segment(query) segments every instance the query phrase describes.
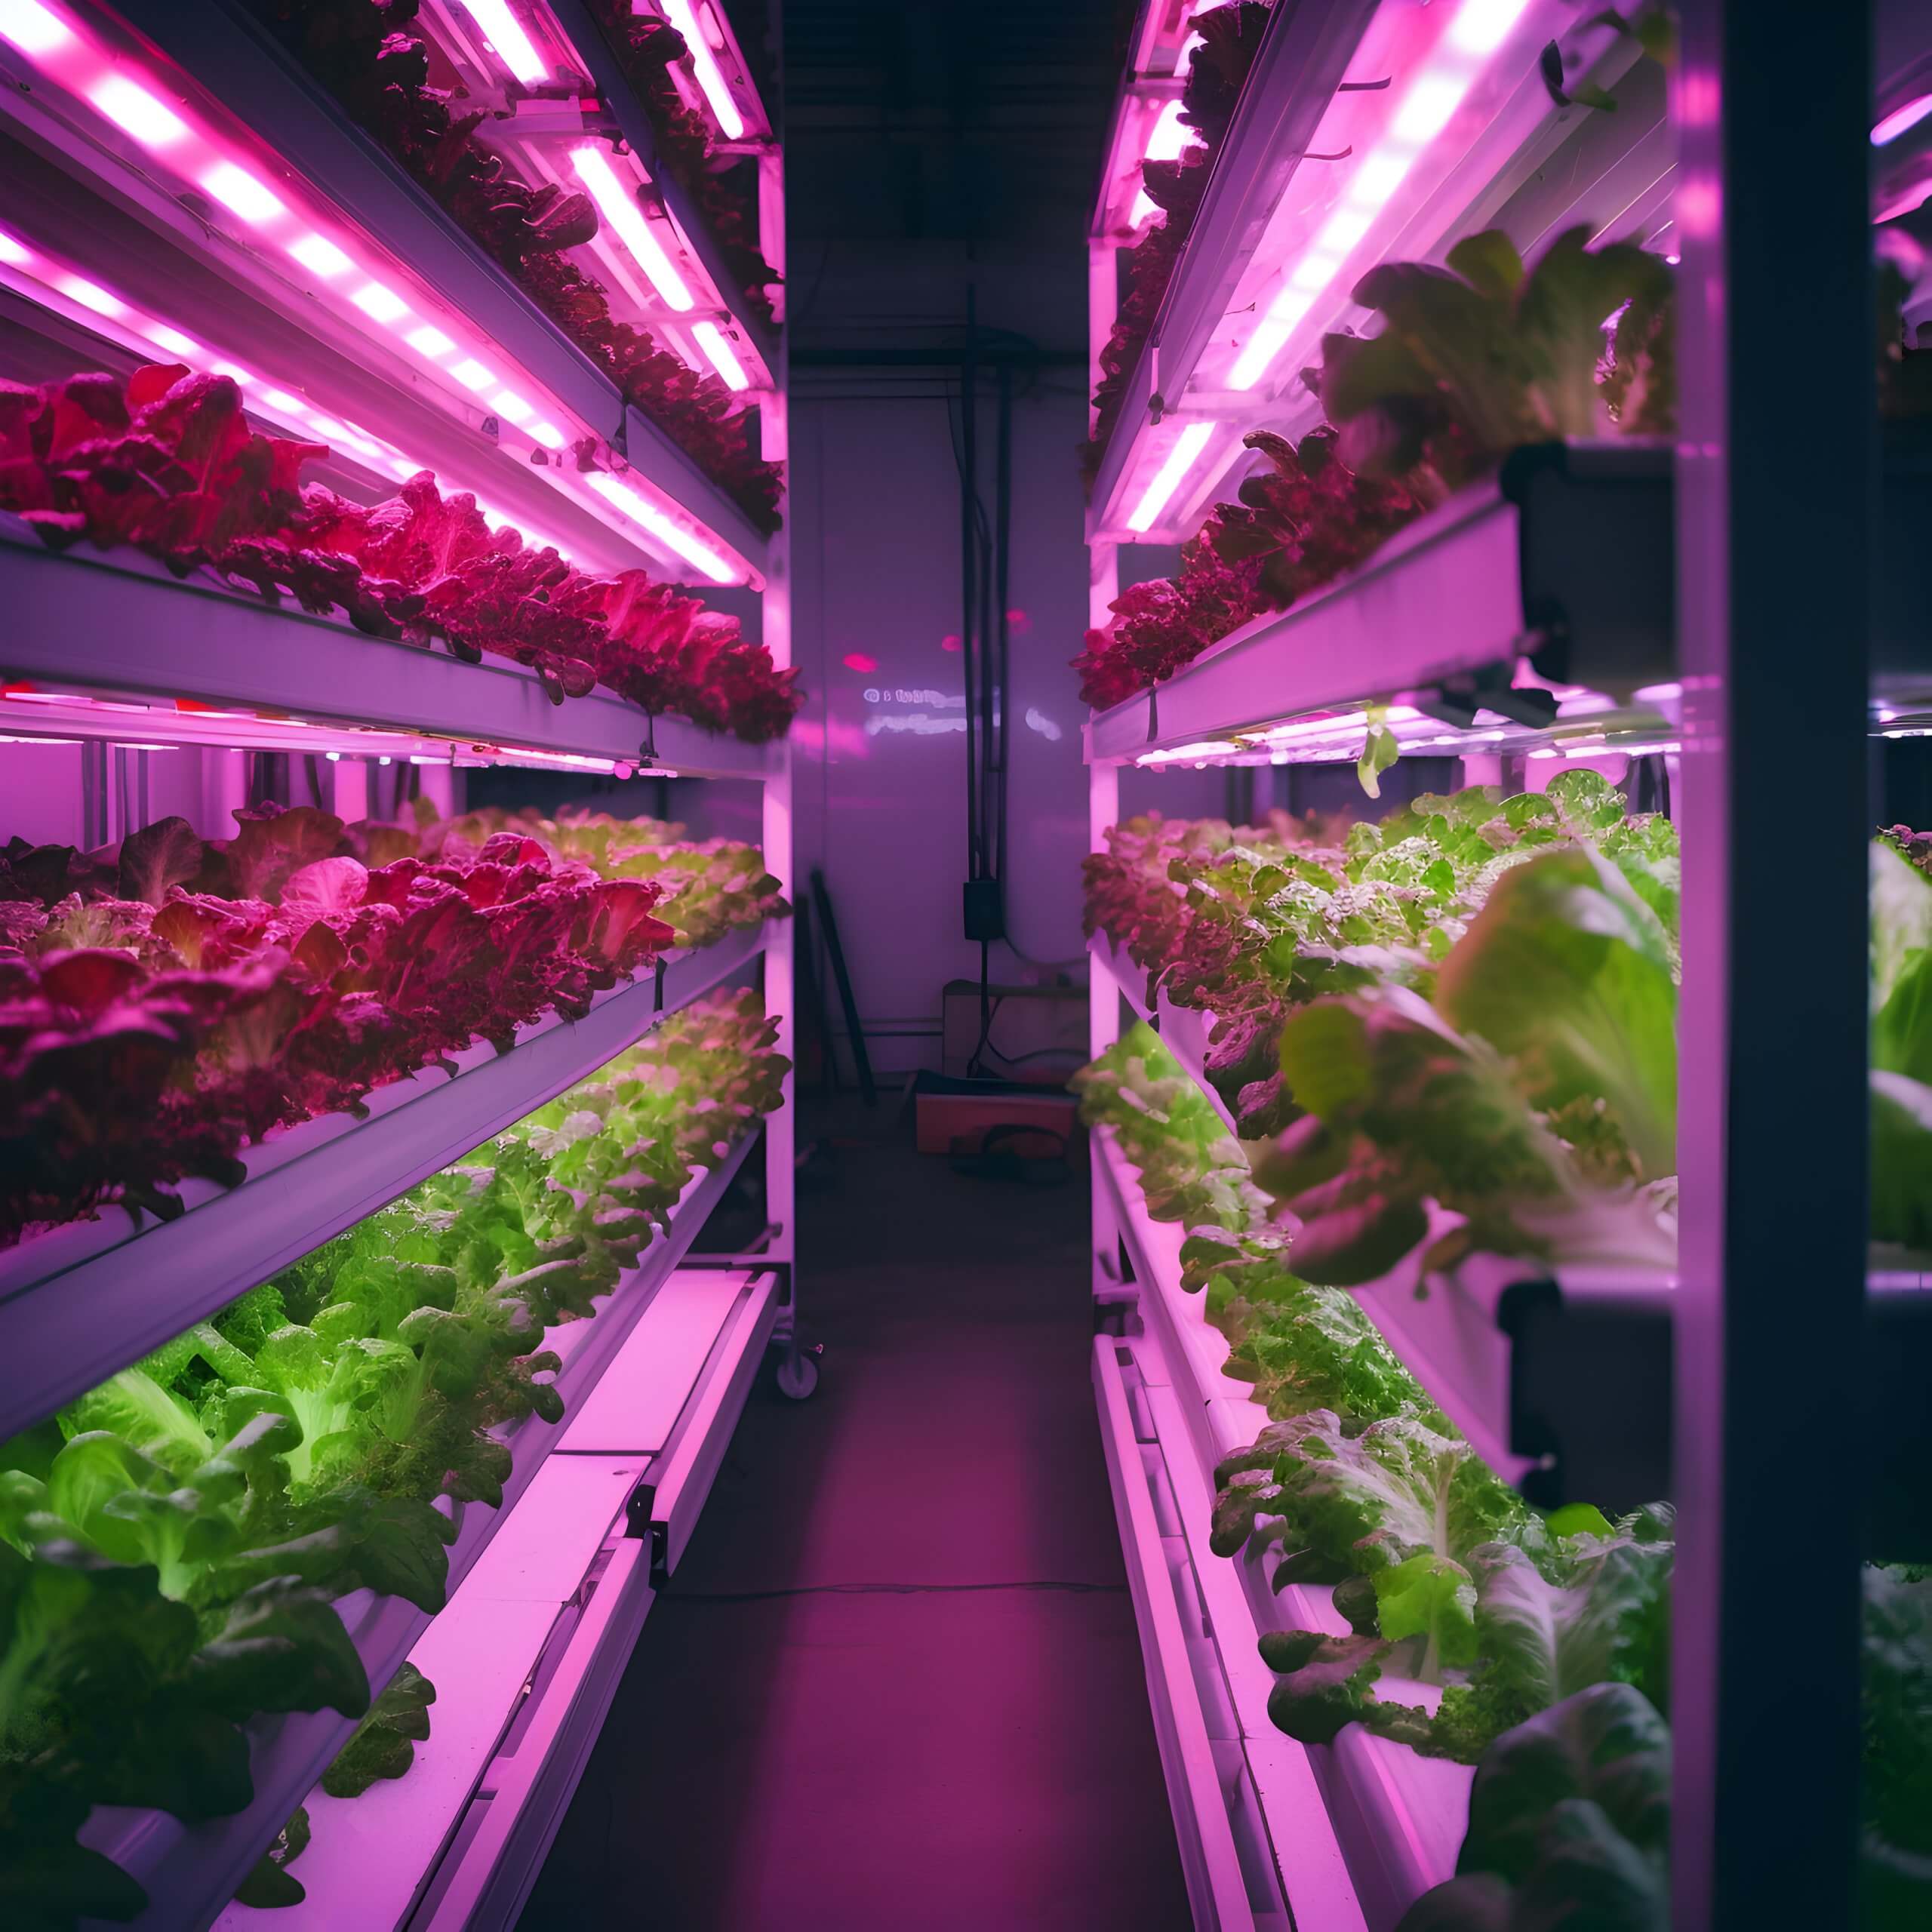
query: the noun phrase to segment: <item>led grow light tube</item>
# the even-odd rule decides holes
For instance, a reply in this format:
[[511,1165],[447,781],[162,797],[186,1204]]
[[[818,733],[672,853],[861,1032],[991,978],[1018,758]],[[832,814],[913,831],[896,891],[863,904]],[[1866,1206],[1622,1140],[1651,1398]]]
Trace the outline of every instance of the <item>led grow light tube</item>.
[[1873,127],[1869,137],[1873,147],[1885,146],[1932,114],[1932,92],[1911,99],[1881,118]]
[[[344,312],[351,308],[376,325],[400,333],[408,346],[474,394],[504,387],[502,377],[472,355],[447,369],[444,365],[461,346],[440,328],[420,323],[408,299],[313,225],[306,213],[289,205],[300,196],[270,186],[228,136],[198,118],[184,103],[183,113],[128,75],[126,61],[90,34],[69,26],[38,0],[0,0],[0,35],[32,55],[51,79],[150,149],[165,149],[169,169],[254,229],[273,235],[291,259],[323,283],[341,285],[312,291]],[[529,432],[546,449],[561,448],[568,439],[568,432],[546,418],[537,418]],[[114,313],[87,292],[91,285],[77,281],[66,292],[100,313]],[[496,7],[518,34],[503,0]],[[536,418],[540,405],[531,405],[525,414]],[[191,352],[165,343],[178,355]]]
[[1164,103],[1153,122],[1143,152],[1143,161],[1166,162],[1177,159],[1193,140],[1192,131],[1182,122],[1183,101],[1171,100]]
[[457,0],[485,38],[486,44],[513,78],[528,88],[547,78],[547,66],[506,0]]
[[97,110],[144,146],[155,148],[173,146],[186,138],[190,131],[186,122],[146,90],[121,74],[111,72],[88,92],[86,97]]
[[605,472],[592,472],[585,478],[589,487],[611,505],[715,583],[727,583],[734,581],[737,574],[719,554],[681,527],[638,491]]
[[[168,147],[168,167],[225,204],[244,203],[242,218],[275,240],[299,263],[336,288],[312,291],[388,330],[455,383],[480,398],[487,393],[510,400],[497,410],[506,420],[527,419],[530,438],[545,450],[561,449],[577,431],[540,414],[549,399],[507,387],[503,377],[442,331],[421,321],[403,295],[317,229],[315,214],[278,195],[234,156],[253,156],[225,134],[211,132],[191,106],[181,115],[127,78],[125,58],[35,0],[0,0],[0,23],[17,45],[36,48],[35,60],[52,82],[80,101],[98,96],[138,137]],[[574,151],[577,170],[639,264],[654,281],[668,303],[681,309],[693,306],[693,296],[602,149],[586,146]],[[742,565],[727,562],[718,549],[626,485],[623,497],[606,499],[706,577],[719,583],[742,580]],[[140,337],[206,368],[209,352],[164,323],[140,323]],[[117,319],[125,305],[111,291],[75,276],[64,299]],[[266,383],[237,363],[220,364],[243,383],[294,393],[289,384]],[[426,466],[393,453],[383,463],[399,480]]]
[[31,55],[54,52],[74,38],[66,24],[36,0],[0,0],[0,37]]
[[586,146],[572,149],[570,156],[575,171],[629,254],[669,306],[678,311],[689,310],[694,305],[692,294],[651,229],[633,195],[620,180],[601,148]]
[[[354,758],[386,766],[401,762],[475,768],[496,764],[596,772],[627,777],[637,767],[635,758],[538,749],[460,735],[446,737],[402,728],[291,716],[283,712],[242,709],[158,697],[140,703],[118,702],[83,693],[14,688],[0,690],[0,743],[76,744],[91,738],[149,749],[213,747],[238,749],[291,749],[320,755],[331,764]],[[654,775],[675,777],[676,771],[654,767]]]
[[226,207],[254,225],[262,226],[276,221],[288,212],[281,198],[253,174],[231,161],[223,160],[201,177],[201,186]]
[[1211,422],[1198,421],[1186,425],[1128,519],[1129,528],[1138,534],[1149,531],[1209,441],[1214,426]]
[[355,291],[349,298],[353,305],[377,322],[391,328],[398,325],[411,314],[408,304],[388,285],[371,280]]
[[[64,297],[86,309],[119,324],[122,334],[234,380],[243,389],[250,413],[300,437],[318,433],[401,481],[429,467],[368,432],[316,408],[291,391],[234,360],[220,356],[167,323],[149,317],[107,289],[63,268],[50,256],[38,254],[7,231],[0,230],[0,263],[21,272],[19,278]],[[554,549],[568,561],[569,552],[555,540],[530,531],[514,523],[529,545]],[[479,499],[478,507],[494,528],[513,521],[484,506]]]
[[1506,39],[1531,0],[1466,0],[1398,101],[1379,141],[1357,166],[1340,205],[1307,246],[1249,336],[1229,373],[1229,387],[1238,392],[1252,389],[1266,374],[1299,326],[1340,274],[1380,208],[1423,152],[1446,128],[1481,72],[1484,62]]
[[737,141],[744,134],[745,124],[697,18],[693,0],[660,0],[665,16],[682,37],[689,51],[697,82],[712,109],[721,134],[728,140]]
[[334,244],[318,234],[310,233],[302,235],[288,245],[288,253],[301,265],[327,281],[351,271],[355,266],[351,257]]
[[719,376],[733,391],[743,391],[749,386],[749,377],[717,323],[706,319],[693,325],[693,337]]

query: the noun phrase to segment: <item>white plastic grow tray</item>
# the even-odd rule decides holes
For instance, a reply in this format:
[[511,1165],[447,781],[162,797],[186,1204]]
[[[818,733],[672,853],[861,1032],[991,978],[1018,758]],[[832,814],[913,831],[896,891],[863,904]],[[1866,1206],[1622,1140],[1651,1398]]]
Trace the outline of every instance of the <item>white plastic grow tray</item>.
[[1177,1006],[1161,992],[1150,998],[1150,974],[1103,934],[1096,934],[1089,941],[1090,958],[1110,977],[1137,1015],[1156,1029],[1167,1048],[1202,1091],[1232,1133],[1238,1134],[1234,1118],[1204,1071],[1211,1017],[1196,1009]]
[[564,1430],[557,1448],[445,1611],[420,1637],[409,1660],[437,1688],[429,1736],[407,1775],[349,1801],[309,1794],[312,1844],[291,1870],[308,1891],[304,1903],[266,1915],[232,1904],[217,1923],[227,1932],[284,1925],[297,1932],[509,1924],[534,1878],[652,1596],[653,1555],[703,1500],[691,1472],[717,1466],[735,1426],[777,1313],[776,1276],[734,1269],[679,1270],[664,1281]]
[[[98,1807],[82,1829],[82,1841],[112,1857],[145,1886],[152,1903],[134,1924],[139,1932],[184,1932],[208,1924],[352,1732],[355,1721],[328,1711],[260,1718],[248,1726],[255,1798],[245,1811],[191,1827],[164,1813]],[[505,1435],[514,1459],[503,1509],[453,1505],[459,1531],[448,1559],[452,1598],[488,1557],[499,1574],[509,1557],[490,1558],[499,1534],[521,1514],[518,1505],[558,1450],[574,1418],[626,1346],[674,1274],[756,1139],[747,1136],[721,1164],[696,1177],[672,1212],[672,1226],[586,1320],[551,1332],[561,1337],[577,1327],[565,1365],[555,1380],[567,1404],[565,1421],[552,1426],[533,1416]],[[337,1605],[364,1663],[373,1693],[386,1685],[435,1619],[406,1601],[359,1592]],[[616,1500],[621,1506],[634,1481]]]
[[[1183,1232],[1149,1218],[1130,1168],[1103,1130],[1104,1162],[1139,1282],[1138,1303],[1144,1331],[1128,1344],[1180,1506],[1177,1531],[1190,1545],[1204,1595],[1211,1580],[1215,1644],[1224,1667],[1246,1737],[1291,1746],[1269,1723],[1265,1707],[1273,1675],[1247,1666],[1264,1630],[1318,1628],[1339,1635],[1349,1630],[1325,1587],[1291,1586],[1276,1596],[1258,1562],[1214,1558],[1208,1549],[1217,1465],[1226,1456],[1254,1442],[1269,1420],[1242,1383],[1224,1374],[1228,1344],[1205,1321],[1201,1297],[1186,1297],[1178,1285],[1178,1249]],[[1328,1746],[1297,1747],[1327,1810],[1324,1826],[1338,1841],[1367,1932],[1388,1932],[1420,1893],[1451,1876],[1466,1825],[1469,1768],[1418,1754],[1350,1725]],[[1292,1760],[1278,1760],[1269,1774],[1254,1773],[1264,1793],[1284,1790],[1294,1801],[1280,1820],[1269,1809],[1276,1842],[1306,1845],[1310,1829],[1303,1783]],[[1388,1694],[1417,1703],[1430,1699],[1429,1687],[1386,1679]],[[1282,1853],[1282,1884],[1291,1884],[1287,1853]],[[1103,1336],[1096,1348],[1121,1346]]]
[[[5,731],[215,746],[237,745],[362,757],[432,755],[443,758],[567,766],[571,759],[662,769],[675,775],[763,779],[774,768],[771,749],[703,731],[681,718],[651,718],[635,705],[602,691],[552,704],[534,672],[505,658],[466,663],[446,651],[368,636],[339,615],[312,616],[289,602],[278,606],[204,568],[179,579],[158,561],[128,547],[105,553],[86,543],[57,555],[18,517],[0,512],[0,672],[40,686],[38,698],[70,694],[82,702],[63,706],[8,696]],[[88,714],[89,699],[144,703],[145,709]],[[223,708],[229,715],[177,709],[175,700]]]

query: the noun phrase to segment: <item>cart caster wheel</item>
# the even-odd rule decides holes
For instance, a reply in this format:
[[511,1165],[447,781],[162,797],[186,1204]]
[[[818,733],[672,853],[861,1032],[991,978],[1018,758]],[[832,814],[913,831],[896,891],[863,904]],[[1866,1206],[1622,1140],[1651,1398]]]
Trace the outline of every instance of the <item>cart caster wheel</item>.
[[819,1356],[823,1352],[822,1343],[781,1358],[777,1365],[774,1378],[778,1391],[791,1400],[803,1401],[814,1392],[820,1379]]

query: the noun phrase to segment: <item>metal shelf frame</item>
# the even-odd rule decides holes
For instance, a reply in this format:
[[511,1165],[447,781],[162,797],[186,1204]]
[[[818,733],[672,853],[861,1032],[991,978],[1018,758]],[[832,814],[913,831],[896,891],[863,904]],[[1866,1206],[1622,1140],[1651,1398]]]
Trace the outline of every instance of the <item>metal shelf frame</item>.
[[[1858,1564],[1862,1556],[1921,1557],[1931,1511],[1921,1388],[1931,1300],[1921,1269],[1873,1273],[1865,1243],[1867,740],[1880,724],[1915,731],[1932,706],[1917,478],[1880,458],[1869,328],[1872,84],[1866,21],[1819,46],[1740,0],[1694,0],[1666,93],[1647,72],[1632,75],[1629,112],[1563,130],[1533,93],[1511,99],[1495,126],[1532,131],[1514,147],[1478,140],[1381,257],[1437,261],[1460,235],[1500,225],[1527,254],[1570,221],[1681,251],[1677,352],[1683,401],[1669,467],[1663,626],[1674,707],[1663,713],[1684,857],[1679,1266],[1672,1281],[1518,1281],[1480,1306],[1487,1371],[1419,1325],[1414,1303],[1378,1309],[1392,1342],[1466,1429],[1507,1457],[1551,1445],[1510,1436],[1518,1419],[1546,1426],[1577,1494],[1593,1486],[1572,1451],[1619,1415],[1680,1511],[1673,1632],[1672,1924],[1687,1932],[1854,1918],[1858,1833]],[[1088,737],[1093,848],[1118,816],[1119,765],[1164,752],[1515,666],[1543,643],[1534,589],[1611,592],[1632,560],[1607,534],[1578,543],[1556,584],[1532,585],[1502,485],[1442,509],[1303,608],[1251,626],[1161,688],[1093,719]],[[1103,465],[1089,518],[1091,622],[1104,626],[1117,588],[1122,493],[1153,392],[1186,415],[1193,314],[1211,280],[1201,266],[1266,216],[1237,189],[1247,122],[1285,111],[1283,94],[1251,85]],[[1814,1681],[1802,1713],[1764,1697],[1780,1641],[1752,1599],[1752,1568],[1796,1517],[1826,1525],[1807,1571],[1819,1578]],[[1115,1257],[1133,1222],[1096,1137],[1094,1200],[1096,1304],[1148,1324],[1131,1346],[1182,1385],[1213,1346],[1180,1331],[1157,1291],[1123,1287]],[[1423,1884],[1452,1867],[1460,1822],[1420,1863],[1389,1835],[1385,1860],[1355,1858],[1358,1834],[1389,1823],[1371,1780],[1352,1813],[1345,1778],[1324,1793],[1374,1932]],[[1867,1429],[1866,1494],[1825,1466],[1767,1484],[1761,1390],[1780,1389],[1780,1440]],[[1780,460],[1791,428],[1763,315],[1801,310],[1820,379],[1803,405],[1820,433],[1800,470]],[[1196,1383],[1187,1429],[1204,1458],[1254,1434],[1262,1418],[1213,1381]],[[1195,417],[1294,433],[1312,405],[1284,391],[1192,397]],[[1178,541],[1229,480],[1226,463],[1204,465],[1139,541]],[[1805,973],[1795,983],[1779,879],[1819,881],[1807,904]],[[1094,1051],[1116,1037],[1124,981],[1102,958],[1092,974]],[[1112,319],[1112,238],[1091,236],[1095,343]],[[1792,1122],[1804,1122],[1804,1185],[1767,1214],[1765,1177],[1790,1173]],[[1775,841],[1751,835],[1767,810],[1790,800],[1793,755],[1802,755],[1803,803]],[[1548,168],[1552,141],[1573,140],[1577,169]],[[1496,1374],[1506,1353],[1512,1416],[1496,1406]],[[1495,740],[1462,753],[1494,779]],[[1547,1345],[1553,1307],[1571,1354]],[[1308,325],[1334,327],[1327,296]],[[1777,103],[1803,100],[1795,125]]]
[[[547,1529],[550,1491],[608,1490],[610,1498],[574,1567],[551,1559],[541,1619],[492,1603],[488,1622],[532,1648],[546,1691],[493,1764],[499,1849],[460,1875],[484,1885],[474,1911],[445,1904],[435,1922],[509,1923],[550,1840],[660,1576],[680,1557],[760,1365],[774,1349],[798,1364],[792,1075],[777,1111],[688,1189],[664,1234],[592,1316],[546,1337],[563,1356],[564,1423],[518,1425],[502,1512],[458,1505],[449,1577],[454,1596],[515,1565],[514,1536]],[[0,669],[8,682],[0,735],[335,755],[337,798],[361,809],[364,759],[652,773],[757,784],[765,866],[788,897],[795,884],[790,746],[745,746],[600,694],[553,706],[533,675],[505,660],[478,663],[360,635],[344,621],[272,606],[202,571],[183,581],[134,552],[51,554],[26,525],[0,518]],[[599,995],[582,1020],[545,1019],[500,1055],[485,1043],[370,1096],[365,1116],[314,1120],[249,1149],[240,1186],[186,1183],[180,1217],[137,1232],[122,1211],[54,1230],[0,1257],[0,1346],[27,1367],[0,1400],[0,1438],[52,1411],[605,1065],[669,1011],[724,981],[757,980],[786,1058],[796,1052],[791,922],[783,919],[664,959],[655,971]],[[436,287],[453,314],[555,395],[750,565],[763,641],[780,669],[792,661],[789,532],[765,540],[451,222],[225,0],[131,0],[121,14],[236,112],[271,151],[383,249]],[[97,1809],[82,1833],[147,1887],[144,1932],[203,1932],[348,1736],[353,1721],[325,1712],[258,1719],[250,1727],[256,1801],[239,1816],[191,1827],[165,1814]],[[346,331],[273,308],[273,265],[251,269],[229,238],[210,236],[120,154],[115,178],[74,171],[102,209],[160,234],[205,309],[245,291],[274,325],[278,367],[349,355]],[[745,1259],[675,1273],[731,1180],[752,1158],[763,1160],[766,1225]],[[361,1593],[338,1606],[377,1691],[437,1623],[404,1601]],[[620,1363],[653,1397],[661,1439],[591,1451],[581,1430],[614,1408],[595,1393]],[[760,344],[774,389],[758,396],[764,455],[786,457],[786,337],[767,331]],[[783,158],[775,140],[755,146],[765,253],[784,269]],[[35,153],[65,153],[63,131],[34,123]],[[420,1897],[441,1843],[405,1878]],[[228,768],[204,773],[211,794],[227,791]]]

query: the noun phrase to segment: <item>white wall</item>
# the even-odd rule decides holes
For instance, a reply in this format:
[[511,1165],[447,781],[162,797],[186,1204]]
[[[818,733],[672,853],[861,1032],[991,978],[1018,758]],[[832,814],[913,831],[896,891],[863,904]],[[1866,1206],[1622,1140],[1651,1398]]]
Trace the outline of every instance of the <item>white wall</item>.
[[[978,974],[979,949],[963,937],[961,889],[966,876],[966,768],[957,483],[946,403],[936,395],[891,400],[854,399],[845,387],[823,400],[801,385],[793,403],[795,650],[811,698],[796,726],[800,874],[823,866],[875,1063],[884,1071],[937,1063],[940,988],[948,979]],[[993,975],[1005,981],[1081,967],[1078,861],[1085,846],[1085,783],[1078,740],[1082,713],[1070,664],[1085,623],[1081,489],[1073,451],[1083,421],[1078,390],[1065,386],[1015,400],[1013,422],[1011,702],[1006,908],[1011,943],[994,948]],[[989,404],[980,411],[982,449],[990,455],[995,414]],[[981,482],[991,512],[991,461]]]

